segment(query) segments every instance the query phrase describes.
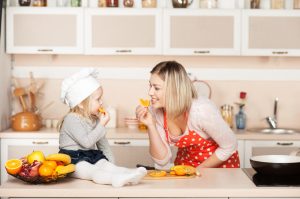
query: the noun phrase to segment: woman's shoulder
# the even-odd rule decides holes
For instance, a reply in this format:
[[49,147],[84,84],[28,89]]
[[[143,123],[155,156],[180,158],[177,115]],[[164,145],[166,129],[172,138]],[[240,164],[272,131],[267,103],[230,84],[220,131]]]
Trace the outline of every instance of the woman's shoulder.
[[214,102],[209,99],[205,97],[200,96],[199,98],[193,100],[192,107],[191,105],[191,110],[192,112],[205,111],[209,110],[212,111],[218,110],[218,109],[214,103]]

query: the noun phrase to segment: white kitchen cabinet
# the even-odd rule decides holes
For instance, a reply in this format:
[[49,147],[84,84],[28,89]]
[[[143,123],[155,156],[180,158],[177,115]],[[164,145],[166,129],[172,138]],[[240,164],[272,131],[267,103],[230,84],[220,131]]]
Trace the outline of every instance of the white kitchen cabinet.
[[12,53],[16,54],[20,53],[25,54],[83,54],[83,8],[76,8],[34,7],[7,7],[7,45],[6,47],[7,53]]
[[300,56],[300,12],[297,10],[260,10],[255,9],[251,10],[242,10],[242,55],[269,56]]
[[139,55],[157,55],[162,53],[162,9],[115,9],[85,8],[85,53],[88,54],[115,55],[128,55],[132,54]]
[[168,9],[164,11],[164,36],[163,38],[164,54],[171,55],[240,55],[240,24],[241,10],[224,10],[212,9],[208,10],[202,9],[193,9],[189,10],[183,9]]
[[8,177],[8,176],[5,170],[5,162],[9,159],[21,158],[29,154],[34,150],[38,150],[43,151],[44,155],[48,155],[52,153],[57,153],[59,150],[58,145],[59,147],[59,144],[58,139],[1,139],[1,183],[3,183]]
[[291,152],[296,151],[300,149],[300,141],[287,141],[289,140],[281,141],[262,141],[250,140],[246,140],[245,143],[245,158],[244,156],[245,164],[245,168],[251,168],[250,159],[252,156],[265,155],[289,155]]

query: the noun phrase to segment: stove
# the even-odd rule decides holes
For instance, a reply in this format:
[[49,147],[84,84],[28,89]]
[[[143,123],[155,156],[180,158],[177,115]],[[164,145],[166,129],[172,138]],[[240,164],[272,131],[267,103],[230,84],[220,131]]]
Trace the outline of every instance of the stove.
[[257,173],[254,169],[250,168],[243,168],[244,173],[248,176],[253,183],[258,187],[270,187],[268,186],[277,187],[300,187],[300,176],[276,176],[263,175],[259,173]]

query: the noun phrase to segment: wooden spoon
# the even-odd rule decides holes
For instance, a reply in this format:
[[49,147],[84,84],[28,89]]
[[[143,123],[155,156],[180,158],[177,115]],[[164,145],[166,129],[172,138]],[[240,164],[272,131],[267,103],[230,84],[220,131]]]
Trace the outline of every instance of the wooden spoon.
[[17,87],[19,88],[15,88],[14,93],[15,96],[18,97],[19,97],[21,103],[22,109],[23,107],[23,111],[24,113],[27,109],[25,102],[23,98],[23,95],[27,94],[26,93],[25,89],[21,87]]

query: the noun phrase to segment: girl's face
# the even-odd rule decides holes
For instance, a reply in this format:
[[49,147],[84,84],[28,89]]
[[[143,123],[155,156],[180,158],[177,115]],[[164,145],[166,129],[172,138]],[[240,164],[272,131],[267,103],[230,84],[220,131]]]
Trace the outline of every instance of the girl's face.
[[149,91],[148,93],[151,98],[151,101],[152,107],[157,108],[164,108],[165,106],[165,82],[156,74],[152,74],[150,78],[149,85]]
[[103,90],[102,87],[99,87],[98,89],[94,91],[90,98],[90,113],[93,115],[98,115],[99,111],[99,109],[102,105],[103,103],[101,99],[103,94]]

